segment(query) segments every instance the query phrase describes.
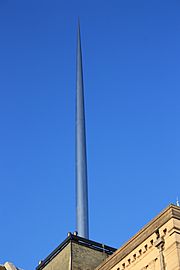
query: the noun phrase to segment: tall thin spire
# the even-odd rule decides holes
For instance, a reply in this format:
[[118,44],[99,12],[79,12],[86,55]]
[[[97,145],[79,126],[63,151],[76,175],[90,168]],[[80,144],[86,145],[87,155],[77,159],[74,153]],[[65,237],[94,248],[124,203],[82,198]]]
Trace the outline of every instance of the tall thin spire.
[[88,193],[87,172],[87,168],[86,145],[86,140],[85,121],[84,98],[83,74],[82,59],[81,41],[80,32],[80,25],[78,21],[77,45],[77,61],[76,96],[76,224],[78,235],[87,239],[89,238],[89,231],[88,208]]

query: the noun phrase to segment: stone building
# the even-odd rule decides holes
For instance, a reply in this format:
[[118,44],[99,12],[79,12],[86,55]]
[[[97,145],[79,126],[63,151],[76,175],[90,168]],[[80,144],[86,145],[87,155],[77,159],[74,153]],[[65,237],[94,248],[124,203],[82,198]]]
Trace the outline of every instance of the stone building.
[[174,205],[170,205],[145,226],[126,243],[117,250],[111,247],[70,234],[62,244],[56,249],[44,260],[37,266],[36,270],[121,270],[125,269],[130,270],[143,270],[147,269],[152,270],[180,270],[180,207]]
[[107,258],[116,251],[116,249],[78,236],[74,234],[69,233],[67,238],[44,260],[39,262],[39,264],[36,268],[36,270],[67,270],[94,269]]
[[0,265],[0,270],[21,270],[18,268],[13,264],[9,262],[7,262],[3,265]]

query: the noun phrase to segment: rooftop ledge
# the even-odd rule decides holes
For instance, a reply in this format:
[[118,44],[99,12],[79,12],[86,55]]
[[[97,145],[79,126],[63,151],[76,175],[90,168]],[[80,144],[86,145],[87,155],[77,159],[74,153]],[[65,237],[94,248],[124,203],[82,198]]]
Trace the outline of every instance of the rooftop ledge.
[[125,257],[139,245],[144,241],[153,233],[166,223],[168,221],[172,218],[175,218],[180,220],[180,207],[172,204],[171,204],[161,212],[146,225],[136,234],[120,248],[115,252],[101,264],[95,269],[97,270],[101,270],[101,269],[105,270],[109,269],[114,266],[121,260]]
[[59,246],[42,261],[40,261],[40,263],[36,268],[36,270],[40,270],[44,268],[53,258],[57,255],[71,242],[73,242],[98,251],[107,253],[109,255],[113,254],[117,249],[114,248],[91,240],[83,238],[73,234],[69,233],[69,235]]

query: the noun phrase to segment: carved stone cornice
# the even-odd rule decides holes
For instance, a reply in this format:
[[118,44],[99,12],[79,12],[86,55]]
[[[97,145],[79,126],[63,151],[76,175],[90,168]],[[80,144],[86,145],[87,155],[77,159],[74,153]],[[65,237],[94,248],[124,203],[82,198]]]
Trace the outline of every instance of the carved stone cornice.
[[166,208],[158,215],[153,219],[136,234],[127,242],[100,265],[95,269],[98,270],[108,270],[112,268],[113,267],[130,253],[143,242],[161,227],[172,218],[179,219],[180,221],[180,207],[171,204]]

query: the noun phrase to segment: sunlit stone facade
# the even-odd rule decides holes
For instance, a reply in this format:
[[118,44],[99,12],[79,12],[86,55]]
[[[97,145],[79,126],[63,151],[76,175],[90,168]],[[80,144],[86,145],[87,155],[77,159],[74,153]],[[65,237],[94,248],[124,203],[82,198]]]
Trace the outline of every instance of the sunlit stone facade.
[[179,270],[180,268],[180,207],[172,205],[168,207],[143,228],[133,237],[124,245],[100,265],[95,270],[121,270],[125,269],[132,270]]

